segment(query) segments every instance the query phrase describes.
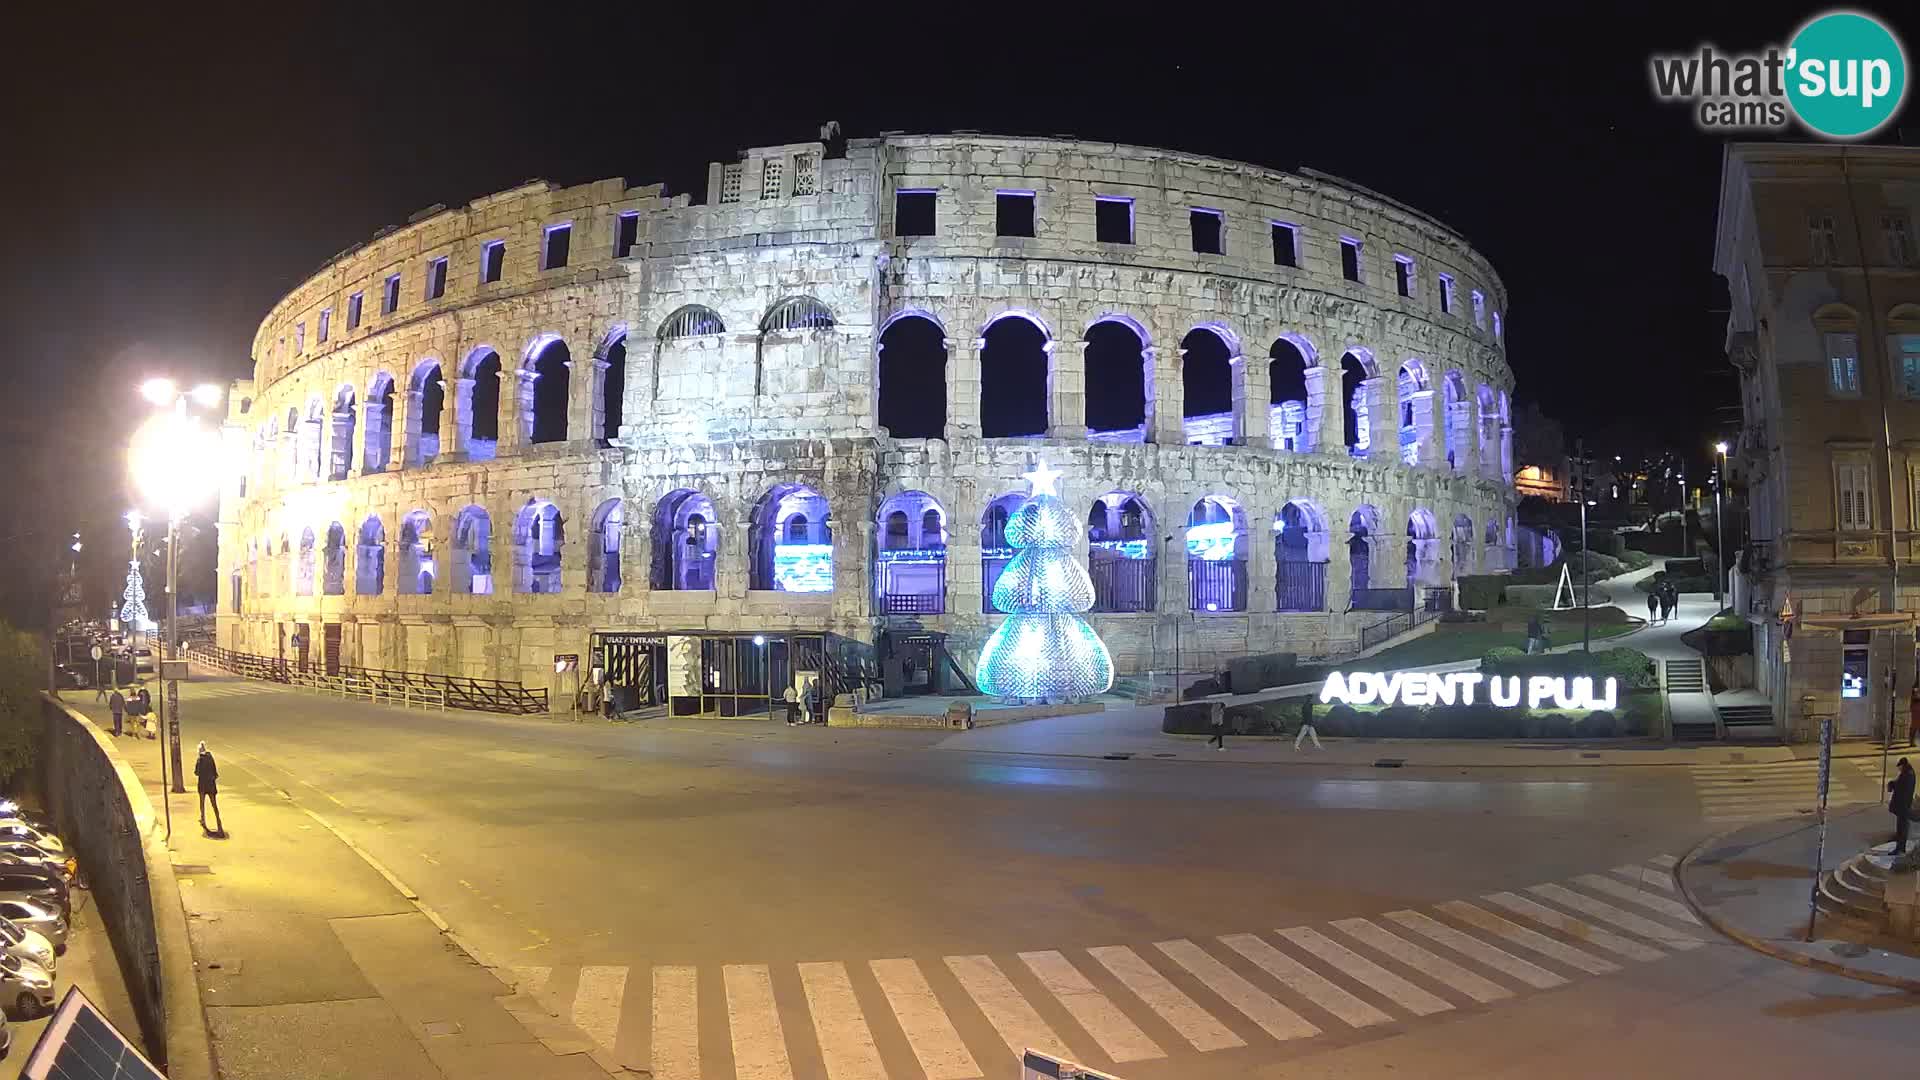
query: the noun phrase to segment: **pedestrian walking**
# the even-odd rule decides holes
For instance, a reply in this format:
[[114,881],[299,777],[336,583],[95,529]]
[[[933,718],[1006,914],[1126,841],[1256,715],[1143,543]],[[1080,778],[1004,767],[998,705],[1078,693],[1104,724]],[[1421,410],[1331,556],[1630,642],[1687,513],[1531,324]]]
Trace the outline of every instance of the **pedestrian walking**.
[[1649,613],[1648,620],[1649,624],[1657,624],[1660,605],[1660,597],[1656,588],[1648,592],[1646,603]]
[[1912,814],[1916,782],[1915,772],[1907,759],[1902,757],[1897,763],[1897,776],[1886,785],[1890,795],[1888,811],[1896,817],[1895,833],[1891,853],[1897,857],[1906,851]]
[[1316,750],[1324,750],[1314,724],[1313,701],[1310,697],[1302,701],[1302,718],[1300,727],[1297,733],[1294,748],[1297,752],[1301,748],[1302,740],[1310,738]]
[[1540,651],[1545,632],[1542,617],[1536,612],[1529,616],[1526,629],[1526,641],[1525,652],[1530,655]]
[[1666,623],[1670,619],[1674,605],[1671,595],[1668,591],[1668,586],[1664,584],[1660,587],[1658,597],[1662,624]]
[[1224,751],[1224,737],[1226,729],[1224,714],[1225,704],[1219,701],[1209,702],[1209,725],[1212,732],[1207,744],[1218,750]]
[[815,721],[815,705],[814,698],[815,684],[810,681],[804,684],[800,692],[801,720],[801,725],[812,725]]
[[127,703],[125,698],[118,689],[114,689],[108,701],[113,723],[113,733],[116,738],[121,737],[123,733],[123,724]]
[[799,696],[794,686],[789,685],[784,694],[784,699],[786,706],[786,722],[789,727],[797,724],[800,713]]
[[215,817],[215,826],[210,834],[224,837],[224,828],[217,801],[217,765],[204,740],[198,743],[198,749],[194,771],[196,776],[199,799],[200,822],[204,832],[208,831],[205,819],[207,807],[211,803]]

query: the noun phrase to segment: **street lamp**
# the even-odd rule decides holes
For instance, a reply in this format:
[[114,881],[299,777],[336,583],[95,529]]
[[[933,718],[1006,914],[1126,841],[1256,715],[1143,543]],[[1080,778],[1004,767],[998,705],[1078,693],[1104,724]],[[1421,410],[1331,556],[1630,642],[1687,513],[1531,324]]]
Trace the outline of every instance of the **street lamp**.
[[[207,383],[184,393],[170,380],[156,377],[141,384],[139,391],[147,401],[161,407],[134,432],[129,450],[130,473],[136,489],[146,503],[165,512],[167,520],[166,590],[168,603],[165,645],[160,664],[163,679],[166,660],[178,660],[177,619],[177,529],[183,515],[216,493],[220,475],[222,447],[219,435],[187,412],[188,401],[208,407],[219,402],[220,388]],[[165,679],[168,739],[167,755],[172,769],[171,792],[184,794],[177,679]],[[139,513],[136,509],[127,518],[138,534]]]
[[1717,530],[1715,592],[1717,605],[1724,606],[1723,583],[1726,579],[1727,570],[1724,540],[1724,522],[1721,493],[1725,480],[1726,456],[1730,447],[1726,441],[1717,441],[1713,447],[1719,459],[1719,466],[1715,475],[1715,505]]

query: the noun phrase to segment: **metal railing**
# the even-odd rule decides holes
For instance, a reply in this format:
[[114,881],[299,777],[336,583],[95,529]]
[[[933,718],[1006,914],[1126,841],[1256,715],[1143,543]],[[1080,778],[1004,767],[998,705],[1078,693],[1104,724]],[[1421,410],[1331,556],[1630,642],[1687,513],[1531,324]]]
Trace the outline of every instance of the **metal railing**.
[[318,668],[302,669],[288,659],[255,655],[214,647],[190,647],[188,658],[241,676],[348,697],[364,698],[372,702],[517,715],[548,713],[548,689],[526,687],[522,683],[380,669],[367,669],[340,665],[331,674]]
[[1436,619],[1442,613],[1437,610],[1422,609],[1417,611],[1404,611],[1361,629],[1359,640],[1360,651],[1364,651]]
[[1089,570],[1094,589],[1094,602],[1091,611],[1101,613],[1152,612],[1157,607],[1157,557],[1149,556],[1145,558],[1100,558],[1092,560]]
[[1326,609],[1326,576],[1327,564],[1323,562],[1299,562],[1283,561],[1277,564],[1276,589],[1276,610],[1282,612],[1320,612]]
[[882,613],[887,615],[906,614],[944,614],[944,593],[893,593],[889,592],[882,595]]

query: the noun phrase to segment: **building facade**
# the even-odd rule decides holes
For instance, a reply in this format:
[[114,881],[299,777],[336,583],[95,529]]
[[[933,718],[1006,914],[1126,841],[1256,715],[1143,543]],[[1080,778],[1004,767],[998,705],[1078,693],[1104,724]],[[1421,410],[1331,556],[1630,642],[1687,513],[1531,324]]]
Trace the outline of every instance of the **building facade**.
[[1002,531],[1036,460],[1062,470],[1061,493],[1088,524],[1079,544],[1099,594],[1092,618],[1124,673],[1271,650],[1326,656],[1353,650],[1362,631],[1462,573],[1511,567],[1514,533],[1505,289],[1485,258],[1431,217],[1336,178],[1122,145],[950,134],[759,147],[709,169],[706,203],[613,179],[564,189],[541,181],[426,215],[337,257],[277,304],[258,330],[254,377],[233,387],[226,428],[240,468],[220,504],[221,646],[291,660],[550,684],[556,655],[604,656],[607,641],[666,642],[683,677],[698,642],[818,634],[871,644],[890,631],[937,631],[966,663],[994,625],[991,583],[1009,556]]
[[1727,353],[1740,374],[1744,427],[1727,463],[1732,480],[1746,487],[1751,541],[1736,563],[1734,598],[1754,630],[1754,684],[1771,698],[1777,731],[1798,741],[1817,738],[1817,717],[1834,715],[1840,737],[1907,738],[1915,668],[1914,623],[1920,600],[1914,565],[1920,546],[1920,266],[1914,239],[1915,210],[1920,206],[1920,150],[1902,147],[1734,143],[1726,150],[1716,244],[1716,271],[1727,280],[1732,300]]

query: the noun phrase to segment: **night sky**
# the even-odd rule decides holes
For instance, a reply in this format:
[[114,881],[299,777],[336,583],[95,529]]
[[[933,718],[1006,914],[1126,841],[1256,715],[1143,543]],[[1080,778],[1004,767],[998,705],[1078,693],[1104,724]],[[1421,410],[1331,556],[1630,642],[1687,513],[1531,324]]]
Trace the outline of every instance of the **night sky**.
[[1736,385],[1721,353],[1725,295],[1710,270],[1721,143],[1694,128],[1685,109],[1655,104],[1645,75],[1648,52],[1779,43],[1815,6],[1704,17],[1673,4],[1611,6],[1590,16],[1495,17],[1498,5],[1341,5],[1352,17],[1301,16],[1302,5],[1268,5],[1260,16],[1209,5],[1147,21],[1098,7],[1052,20],[1019,7],[888,5],[857,15],[831,5],[787,7],[764,19],[751,9],[698,8],[697,18],[645,8],[495,10],[413,5],[275,10],[250,6],[217,21],[172,5],[99,9],[64,3],[9,12],[10,58],[0,69],[0,117],[6,137],[0,299],[12,409],[1,431],[16,515],[9,539],[63,550],[60,536],[78,529],[123,552],[124,438],[143,411],[133,385],[149,372],[223,380],[248,375],[251,336],[269,305],[333,254],[435,202],[453,206],[538,176],[566,184],[619,175],[701,197],[706,164],[749,146],[810,139],[831,118],[855,138],[887,130],[1059,134],[1151,145],[1343,176],[1435,215],[1486,253],[1510,289],[1508,343],[1521,401],[1535,400],[1572,433],[1616,444],[1653,438],[1689,451],[1737,421]]

